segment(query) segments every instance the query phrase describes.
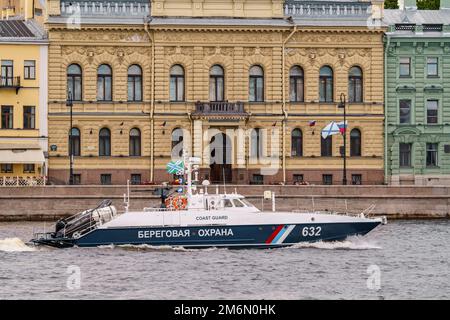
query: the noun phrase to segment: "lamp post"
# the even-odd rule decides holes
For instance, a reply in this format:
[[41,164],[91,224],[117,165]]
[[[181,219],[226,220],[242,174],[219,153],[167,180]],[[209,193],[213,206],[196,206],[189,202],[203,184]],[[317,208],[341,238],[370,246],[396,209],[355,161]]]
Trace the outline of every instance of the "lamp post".
[[343,152],[341,152],[343,156],[343,178],[342,183],[343,185],[347,185],[346,159],[346,134],[347,130],[346,123],[346,97],[344,93],[341,93],[340,98],[340,103],[338,104],[338,108],[343,108],[344,124],[343,139],[344,143],[343,148]]
[[66,103],[66,106],[70,108],[70,119],[69,140],[69,156],[70,160],[69,169],[69,185],[73,185],[74,184],[73,163],[73,147],[72,134],[73,122],[72,124],[73,114],[72,110],[73,108],[73,102],[72,93],[69,89],[68,96]]

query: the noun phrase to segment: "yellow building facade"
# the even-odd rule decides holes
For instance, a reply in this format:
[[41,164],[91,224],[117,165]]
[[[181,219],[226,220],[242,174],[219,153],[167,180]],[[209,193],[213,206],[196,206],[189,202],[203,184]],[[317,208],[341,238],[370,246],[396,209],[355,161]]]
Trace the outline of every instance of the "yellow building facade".
[[47,66],[48,44],[44,30],[36,21],[16,19],[13,20],[0,20],[1,31],[0,36],[0,60],[1,65],[0,98],[1,119],[0,124],[0,184],[13,184],[17,185],[29,183],[32,178],[34,182],[42,184],[47,173],[46,157],[47,153]]
[[179,156],[182,149],[202,159],[200,178],[243,184],[254,183],[341,183],[343,160],[339,151],[343,143],[342,135],[335,135],[322,142],[321,130],[332,121],[342,121],[343,112],[338,106],[341,93],[345,94],[347,118],[347,178],[354,183],[372,184],[383,183],[383,28],[377,24],[382,16],[382,2],[335,3],[327,8],[312,1],[174,1],[105,1],[100,5],[82,1],[49,0],[47,26],[49,34],[49,157],[50,177],[56,183],[67,183],[69,176],[69,148],[70,116],[67,101],[69,90],[73,101],[74,166],[77,183],[125,183],[129,178],[137,183],[170,181],[174,178],[166,172],[166,163]]

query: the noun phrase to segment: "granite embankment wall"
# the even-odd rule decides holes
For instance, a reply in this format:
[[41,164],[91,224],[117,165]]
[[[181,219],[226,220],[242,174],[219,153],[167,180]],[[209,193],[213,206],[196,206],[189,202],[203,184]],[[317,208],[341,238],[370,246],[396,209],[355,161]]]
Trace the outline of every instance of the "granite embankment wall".
[[[227,186],[227,192],[237,192],[246,196],[254,205],[265,210],[271,210],[271,201],[263,199],[264,190],[270,190],[276,193],[276,210],[314,210],[346,211],[354,213],[360,212],[374,203],[375,208],[371,213],[375,215],[385,215],[389,218],[450,218],[450,187],[383,186],[253,186],[236,185],[238,186]],[[95,206],[103,199],[111,199],[121,212],[123,208],[123,196],[126,191],[126,186],[45,186],[47,187],[13,188],[0,188],[0,221],[41,220],[52,221]],[[131,186],[131,209],[160,206],[160,197],[153,195],[154,186]],[[209,193],[216,193],[216,187],[211,185],[208,189]],[[223,192],[223,186],[219,186],[219,192]]]

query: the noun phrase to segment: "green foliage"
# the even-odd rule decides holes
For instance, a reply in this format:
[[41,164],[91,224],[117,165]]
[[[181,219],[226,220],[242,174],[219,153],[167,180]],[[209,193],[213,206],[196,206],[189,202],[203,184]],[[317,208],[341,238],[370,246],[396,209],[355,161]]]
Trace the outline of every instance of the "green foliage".
[[417,5],[418,9],[423,10],[439,10],[440,4],[440,0],[418,0],[417,3]]
[[[440,4],[440,0],[417,0],[417,5],[418,9],[423,10],[439,10]],[[385,0],[384,5],[385,9],[398,9],[398,0]]]
[[398,0],[385,0],[384,4],[384,8],[387,9],[398,9]]

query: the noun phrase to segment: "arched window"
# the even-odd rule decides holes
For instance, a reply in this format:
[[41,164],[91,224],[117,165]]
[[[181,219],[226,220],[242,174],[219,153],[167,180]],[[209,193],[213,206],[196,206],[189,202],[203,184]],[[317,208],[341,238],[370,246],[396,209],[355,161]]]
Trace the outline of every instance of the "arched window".
[[290,70],[290,101],[293,102],[303,102],[304,100],[304,75],[303,70],[301,67],[297,66],[293,66]]
[[264,100],[264,71],[262,67],[260,66],[255,65],[250,68],[249,73],[249,101],[252,102],[263,102]]
[[130,130],[129,137],[129,155],[132,156],[141,156],[141,133],[139,129],[138,128],[134,128]]
[[173,159],[179,158],[183,156],[183,144],[184,146],[183,139],[183,130],[180,128],[175,128],[172,132],[172,139],[171,144],[172,146],[171,155]]
[[112,70],[110,66],[106,64],[103,64],[98,67],[97,76],[97,100],[100,101],[112,101]]
[[359,129],[353,129],[350,134],[350,156],[360,156],[362,155],[361,150],[361,133]]
[[170,101],[176,102],[185,100],[185,75],[183,67],[180,65],[175,65],[171,67],[170,72]]
[[128,101],[142,101],[142,70],[140,66],[138,65],[131,65],[128,69]]
[[82,72],[81,67],[77,64],[71,64],[67,69],[67,97],[69,97],[69,92],[71,93],[73,102],[74,101],[81,101],[82,99]]
[[303,155],[302,151],[303,151],[302,135],[302,131],[299,129],[297,128],[293,130],[291,134],[291,156],[295,157],[299,157]]
[[81,138],[80,131],[79,129],[74,127],[71,132],[72,136],[71,139],[72,139],[70,144],[70,134],[69,137],[69,157],[72,153],[73,155],[74,156],[80,156],[81,152]]
[[257,159],[263,156],[263,136],[262,131],[260,128],[256,128],[251,131],[251,139],[250,143],[251,147],[250,152],[250,157]]
[[111,156],[111,134],[109,129],[107,128],[102,128],[99,133],[99,156]]
[[331,157],[332,155],[332,137],[330,134],[325,140],[322,136],[321,139],[321,156],[324,157]]
[[319,86],[320,102],[333,102],[333,72],[332,68],[328,66],[325,66],[320,69],[319,82]]
[[349,80],[348,78],[349,84],[348,92],[349,98],[349,102],[362,102],[363,100],[363,76],[362,71],[360,67],[355,66],[350,69],[349,74]]
[[219,65],[214,65],[210,70],[210,91],[209,95],[210,97],[210,101],[224,101],[224,69]]

